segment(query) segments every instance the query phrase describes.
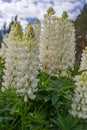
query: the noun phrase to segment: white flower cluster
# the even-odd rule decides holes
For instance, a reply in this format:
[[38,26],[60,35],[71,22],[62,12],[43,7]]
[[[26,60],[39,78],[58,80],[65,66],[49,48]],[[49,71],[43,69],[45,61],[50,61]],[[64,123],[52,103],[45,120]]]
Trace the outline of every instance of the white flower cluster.
[[[71,106],[70,114],[71,113],[75,118],[77,116],[79,118],[83,118],[83,119],[87,118],[87,71],[83,71],[81,75],[76,76],[75,79],[76,82],[75,83],[76,87],[74,91],[75,92],[74,95],[72,102],[73,100],[73,102]],[[87,46],[84,51],[83,51],[80,68],[79,70],[82,71],[83,70],[87,70]]]
[[66,12],[64,12],[62,18],[58,18],[54,16],[54,10],[51,8],[49,8],[46,15],[45,15],[41,31],[40,44],[40,67],[42,71],[46,73],[54,76],[58,76],[59,72],[62,76],[66,76],[67,74],[67,70],[69,66],[72,67],[73,67],[75,60],[75,31],[74,27],[72,23],[68,18],[67,16],[65,17],[63,17]]
[[[10,87],[16,89],[16,93],[19,95],[25,96],[24,97],[24,101],[27,102],[29,97],[31,99],[32,99],[36,98],[35,97],[34,91],[35,93],[37,90],[37,85],[39,80],[37,78],[39,66],[38,45],[33,29],[32,25],[29,23],[28,23],[24,34],[23,36],[20,28],[20,24],[17,22],[16,22],[17,26],[12,25],[12,29],[10,33],[8,38],[9,38],[8,48],[6,49],[5,60],[5,67],[3,79],[5,81],[2,84],[2,91],[6,91],[5,90]],[[18,33],[17,31],[18,29]]]

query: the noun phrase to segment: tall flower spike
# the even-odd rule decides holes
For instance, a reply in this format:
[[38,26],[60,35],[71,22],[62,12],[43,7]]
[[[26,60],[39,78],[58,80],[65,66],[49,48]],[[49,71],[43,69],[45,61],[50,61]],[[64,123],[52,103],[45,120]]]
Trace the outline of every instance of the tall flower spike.
[[75,61],[75,44],[76,46],[75,39],[75,28],[72,22],[68,17],[68,16],[67,12],[63,12],[62,17],[63,18],[58,19],[58,25],[57,23],[56,28],[57,32],[56,30],[57,36],[58,34],[56,41],[57,39],[57,45],[56,49],[57,47],[56,51],[57,50],[56,52],[59,52],[55,55],[57,55],[57,61],[58,71],[56,72],[60,72],[60,75],[64,76],[68,76],[68,70],[67,72],[68,67],[69,67],[73,68]]
[[50,75],[52,75],[55,73],[53,72],[55,68],[54,64],[56,63],[53,63],[55,58],[54,56],[55,56],[54,52],[55,53],[54,49],[55,45],[55,34],[56,36],[55,32],[56,34],[55,29],[55,18],[54,13],[56,12],[52,9],[54,8],[50,8],[46,11],[48,12],[44,15],[44,19],[42,25],[40,39],[40,57],[39,55],[40,61],[40,67],[41,71],[42,71]]
[[37,85],[39,80],[37,78],[39,66],[39,59],[38,52],[39,52],[37,39],[36,39],[34,31],[31,23],[28,23],[23,36],[23,47],[22,45],[21,50],[19,55],[19,59],[17,71],[19,72],[18,76],[19,75],[18,79],[16,76],[17,83],[17,87],[16,90],[17,94],[22,95],[24,95],[24,100],[25,102],[28,101],[29,97],[30,99],[34,99],[35,97],[35,93],[37,90]]
[[[73,104],[72,102],[70,113],[75,117],[86,119],[87,117],[87,71],[83,71],[81,75],[75,77],[75,83],[76,87],[74,91],[74,96],[72,100]],[[83,52],[81,62],[79,71],[80,69],[80,71],[83,70],[87,70],[87,62],[86,64],[87,60],[87,46]]]
[[69,66],[72,67],[73,67],[75,60],[75,30],[73,25],[72,23],[68,18],[68,16],[65,11],[65,14],[64,12],[62,18],[58,18],[54,16],[54,12],[52,8],[50,9],[48,9],[47,14],[45,14],[44,20],[42,26],[40,40],[40,69],[44,72],[52,76],[58,76],[59,72],[60,74],[60,71],[62,76],[66,76],[68,75],[67,70]]
[[[24,100],[25,102],[28,101],[28,98],[32,99],[36,98],[35,97],[34,91],[35,93],[37,90],[38,79],[37,78],[39,62],[38,57],[38,45],[37,41],[35,37],[34,31],[32,25],[29,23],[28,23],[24,34],[22,39],[24,40],[23,43],[21,39],[17,41],[16,42],[16,37],[17,39],[18,35],[15,35],[15,32],[13,33],[11,31],[11,34],[14,34],[13,36],[15,40],[13,43],[13,38],[10,45],[10,46],[7,51],[6,56],[7,56],[5,62],[5,68],[6,68],[4,72],[6,74],[3,77],[4,82],[2,83],[3,87],[2,86],[2,91],[6,91],[5,90],[10,87],[16,89],[16,93],[19,95],[24,96]],[[14,29],[17,30],[17,29],[18,28]],[[18,27],[17,25],[16,27]]]
[[5,39],[4,39],[7,45],[7,49],[5,46],[5,52],[4,56],[5,62],[5,66],[4,64],[5,68],[3,77],[2,90],[3,91],[4,91],[8,88],[11,87],[15,87],[17,83],[16,82],[14,78],[17,77],[18,73],[16,67],[17,69],[17,65],[20,48],[18,47],[20,46],[22,42],[22,37],[21,39],[22,35],[23,35],[21,26],[19,22],[14,22],[14,24],[12,26],[10,33],[7,35],[6,35]]

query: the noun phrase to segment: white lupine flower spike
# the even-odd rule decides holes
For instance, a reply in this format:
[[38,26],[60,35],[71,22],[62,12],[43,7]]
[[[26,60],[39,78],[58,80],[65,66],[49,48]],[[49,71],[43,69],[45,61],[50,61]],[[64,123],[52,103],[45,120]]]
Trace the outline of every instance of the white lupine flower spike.
[[[18,46],[18,44],[22,44],[18,41],[22,41],[21,37],[23,36],[22,29],[19,22],[15,21],[12,27],[11,26],[11,30],[10,33],[6,35],[5,39],[6,45],[7,43],[7,48],[4,46],[2,46],[2,52],[4,48],[5,52],[3,56],[2,56],[5,60],[5,65],[4,65],[5,67],[3,79],[4,81],[2,84],[3,88],[2,86],[2,90],[6,90],[4,89],[12,86],[12,85],[16,86],[16,81],[15,83],[14,77],[18,76],[17,75],[16,67],[17,63],[17,60],[18,52],[15,51]],[[17,33],[17,29],[19,30]],[[15,35],[16,33],[16,37]]]
[[70,113],[75,117],[86,119],[87,117],[87,70],[86,72],[87,68],[87,46],[83,52],[80,66],[79,70],[81,70],[79,71],[86,70],[82,72],[82,74],[75,77],[75,81],[76,87],[74,91],[74,98],[73,96],[72,103]]
[[35,97],[34,91],[35,93],[37,90],[37,85],[39,80],[37,78],[39,66],[39,56],[38,41],[36,37],[35,36],[33,28],[31,23],[28,23],[25,31],[24,35],[23,35],[21,26],[20,26],[19,22],[17,22],[13,24],[11,31],[8,37],[9,40],[8,47],[6,50],[5,59],[5,67],[3,79],[5,81],[2,84],[2,91],[6,91],[5,90],[10,87],[16,89],[16,93],[19,95],[24,96],[24,100],[25,102],[28,101],[29,98],[32,99],[36,98]]
[[67,72],[68,67],[73,67],[75,62],[75,30],[71,20],[68,19],[68,16],[66,12],[63,12],[62,18],[56,18],[58,17],[54,16],[55,12],[53,9],[54,8],[49,8],[46,15],[45,14],[44,19],[41,30],[40,43],[40,69],[44,72],[52,76],[58,76],[61,70],[61,74],[62,76],[66,76],[68,75]]

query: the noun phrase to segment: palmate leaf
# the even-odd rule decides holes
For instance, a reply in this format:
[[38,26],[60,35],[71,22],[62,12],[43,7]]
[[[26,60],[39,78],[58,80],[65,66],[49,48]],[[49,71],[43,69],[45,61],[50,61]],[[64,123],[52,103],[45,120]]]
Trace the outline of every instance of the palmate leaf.
[[[70,115],[69,115],[65,117],[66,116],[61,116],[59,113],[58,116],[52,119],[50,119],[52,122],[58,126],[60,126],[58,127],[62,129],[60,130],[85,130],[87,129],[82,129],[82,124],[81,127],[78,127],[77,125],[78,123],[78,119],[74,118]],[[81,129],[78,129],[79,128]]]
[[87,130],[87,128],[83,128],[83,126],[79,124],[79,125],[72,129],[70,130]]
[[52,98],[48,95],[49,96],[45,96],[44,99],[44,101],[47,102]]
[[52,105],[55,105],[59,99],[60,96],[59,93],[55,92],[54,94],[53,92],[52,99]]
[[10,113],[12,115],[15,113],[17,113],[17,108],[16,110],[17,106],[18,105],[14,105],[11,110]]
[[69,73],[73,76],[80,75],[84,72],[87,71],[87,69],[79,71],[78,70],[77,65],[76,67],[75,64],[73,69],[70,67],[68,67],[68,69]]
[[63,83],[60,79],[54,80],[51,79],[50,82],[54,88],[60,89],[62,87]]
[[[1,108],[0,109],[0,114],[4,114],[3,113],[8,111],[9,113],[11,110],[10,105],[11,107],[12,103],[10,103],[6,105]],[[3,100],[3,99],[2,98],[2,100]]]
[[66,130],[65,125],[65,121],[59,114],[58,117],[53,119],[51,118],[50,120],[59,127],[63,129],[61,130]]
[[54,92],[58,90],[57,89],[49,86],[46,86],[38,90],[38,92],[42,92],[45,91],[49,92],[54,91]]
[[1,116],[0,118],[0,122],[2,122],[6,120],[11,121],[9,120],[13,120],[15,119],[11,116]]
[[4,113],[6,111],[10,111],[12,109],[8,108],[4,107],[6,108],[0,109],[0,114]]
[[63,92],[70,89],[74,88],[74,86],[72,85],[67,85],[63,87],[58,90],[59,92]]
[[75,117],[74,119],[71,115],[68,115],[65,120],[66,123],[65,124],[67,130],[71,130],[73,128],[77,125],[78,121]]
[[51,80],[52,87],[50,88],[54,87],[52,88],[55,88],[56,91],[55,92],[61,93],[70,89],[73,89],[74,87],[74,81],[68,78],[64,77],[60,77],[59,79],[55,80]]

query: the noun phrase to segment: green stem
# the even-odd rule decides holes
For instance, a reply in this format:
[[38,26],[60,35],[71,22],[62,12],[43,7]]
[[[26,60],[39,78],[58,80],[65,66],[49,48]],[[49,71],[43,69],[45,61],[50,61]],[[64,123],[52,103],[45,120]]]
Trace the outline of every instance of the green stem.
[[27,109],[27,103],[25,102],[24,106],[25,104],[24,109],[25,110],[23,110],[21,115],[22,125],[22,130],[24,130],[26,127],[26,120],[25,119],[27,115],[25,114],[27,114],[26,109],[27,111],[26,107]]
[[18,116],[17,114],[14,120],[11,125],[10,129],[8,130],[12,130],[14,126],[13,126],[16,121],[16,120],[18,117]]
[[[14,128],[19,124],[21,120],[20,120],[12,127]],[[12,130],[13,130],[13,129],[12,128]]]

